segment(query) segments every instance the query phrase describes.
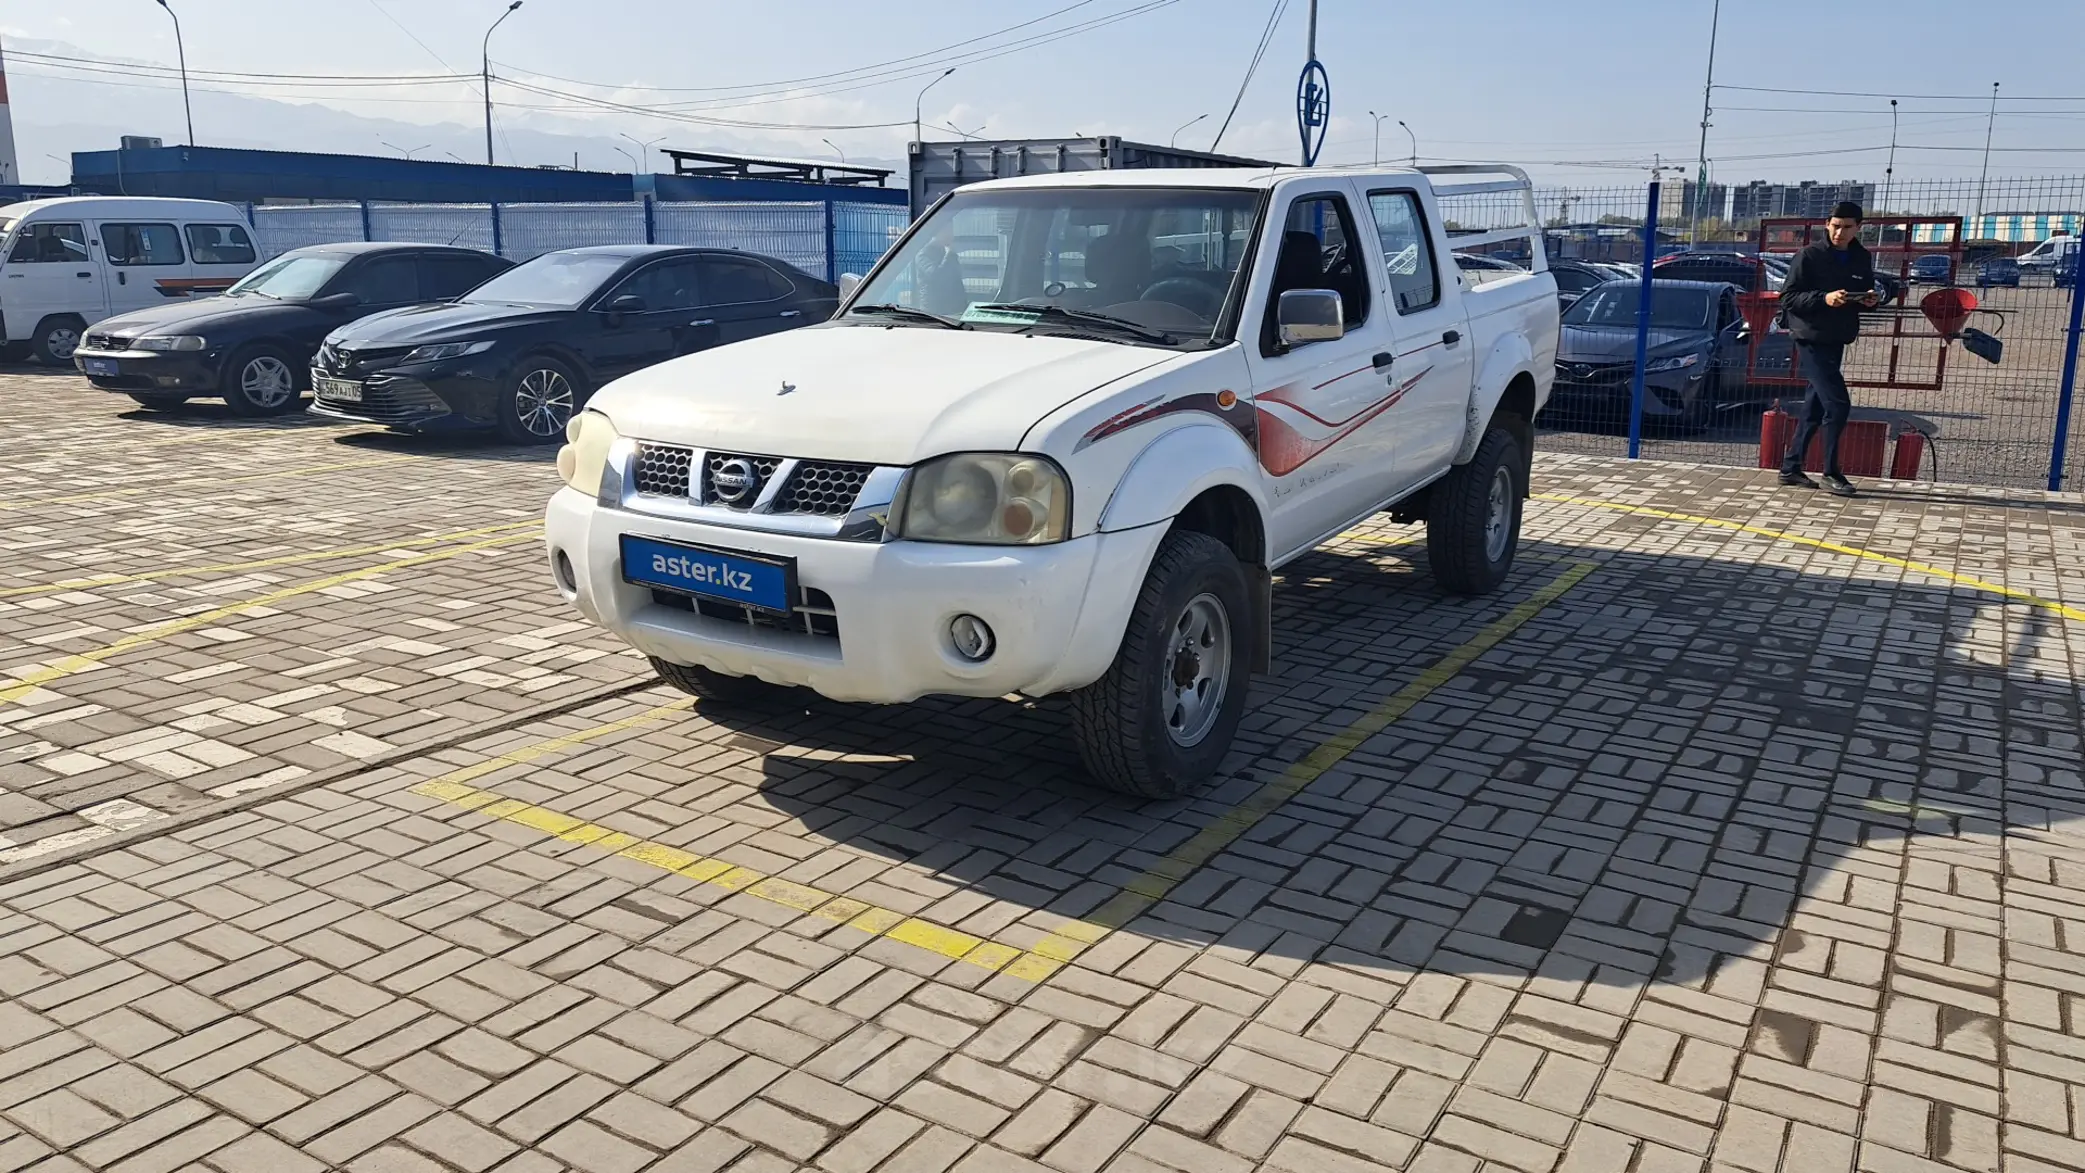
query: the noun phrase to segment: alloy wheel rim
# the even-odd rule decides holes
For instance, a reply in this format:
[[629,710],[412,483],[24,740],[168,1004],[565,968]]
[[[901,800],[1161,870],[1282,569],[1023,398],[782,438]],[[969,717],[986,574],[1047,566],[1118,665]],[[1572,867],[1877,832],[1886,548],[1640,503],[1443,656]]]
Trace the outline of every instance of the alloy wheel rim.
[[1169,739],[1182,748],[1192,748],[1206,739],[1218,721],[1227,691],[1232,659],[1231,627],[1224,607],[1213,594],[1203,593],[1190,600],[1167,633],[1167,658],[1158,689]]
[[281,359],[271,355],[263,355],[250,360],[241,370],[241,391],[249,401],[260,407],[275,407],[287,402],[295,393],[293,377],[289,367]]
[[533,436],[546,437],[560,434],[569,422],[573,406],[572,390],[568,380],[558,371],[545,368],[532,371],[521,380],[515,392],[516,413],[525,430]]

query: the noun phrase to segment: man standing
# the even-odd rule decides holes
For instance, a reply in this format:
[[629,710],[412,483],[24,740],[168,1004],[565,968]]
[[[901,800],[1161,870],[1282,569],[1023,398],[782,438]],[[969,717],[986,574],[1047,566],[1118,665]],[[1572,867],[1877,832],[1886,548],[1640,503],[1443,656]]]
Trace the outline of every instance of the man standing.
[[1858,239],[1863,210],[1850,200],[1836,205],[1826,226],[1827,240],[1809,245],[1797,255],[1779,297],[1784,321],[1793,337],[1809,383],[1804,417],[1783,460],[1780,484],[1815,489],[1819,485],[1803,472],[1804,455],[1821,426],[1825,489],[1838,496],[1851,497],[1857,492],[1841,471],[1837,452],[1851,409],[1850,394],[1841,368],[1845,350],[1858,336],[1860,311],[1878,303],[1871,256]]

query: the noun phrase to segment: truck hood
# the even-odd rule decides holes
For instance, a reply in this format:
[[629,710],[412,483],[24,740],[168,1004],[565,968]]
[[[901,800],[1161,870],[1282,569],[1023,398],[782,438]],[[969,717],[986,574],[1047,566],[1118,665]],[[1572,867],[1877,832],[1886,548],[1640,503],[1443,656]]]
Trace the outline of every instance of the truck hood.
[[622,436],[744,453],[906,466],[950,451],[1015,450],[1031,426],[1065,404],[1113,381],[1182,357],[1177,351],[1119,343],[991,331],[954,331],[928,327],[832,325],[784,332],[676,359],[626,376],[601,389],[588,405],[606,414]]

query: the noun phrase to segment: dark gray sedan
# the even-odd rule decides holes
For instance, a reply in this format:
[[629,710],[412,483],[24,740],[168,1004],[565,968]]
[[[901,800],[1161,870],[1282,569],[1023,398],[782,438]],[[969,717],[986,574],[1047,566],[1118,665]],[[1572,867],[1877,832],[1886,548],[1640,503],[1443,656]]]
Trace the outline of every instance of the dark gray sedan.
[[[1722,282],[1654,280],[1645,380],[1644,418],[1692,432],[1708,427],[1718,407],[1749,401],[1747,370],[1752,338],[1737,307],[1735,288]],[[1553,393],[1544,414],[1546,424],[1565,414],[1600,426],[1626,426],[1629,417],[1641,285],[1637,282],[1610,282],[1587,291],[1563,314]],[[1770,374],[1786,374],[1792,353],[1791,336],[1777,330],[1760,339],[1754,370]]]

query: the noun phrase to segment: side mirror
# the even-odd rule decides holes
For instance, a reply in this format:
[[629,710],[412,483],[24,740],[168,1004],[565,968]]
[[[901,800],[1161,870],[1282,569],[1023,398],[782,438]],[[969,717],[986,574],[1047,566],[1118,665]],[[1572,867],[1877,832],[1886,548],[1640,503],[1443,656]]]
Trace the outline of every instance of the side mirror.
[[341,310],[352,309],[362,304],[362,300],[357,294],[350,292],[339,292],[316,299],[312,304],[319,308],[330,310]]
[[841,302],[845,302],[859,286],[863,279],[862,274],[850,273],[839,274],[837,282],[837,297]]
[[1286,290],[1279,295],[1276,318],[1279,341],[1286,348],[1316,342],[1338,340],[1344,336],[1343,310],[1339,295],[1335,291],[1321,289]]
[[611,314],[640,313],[646,310],[646,302],[642,296],[635,294],[622,294],[610,299],[603,308]]

